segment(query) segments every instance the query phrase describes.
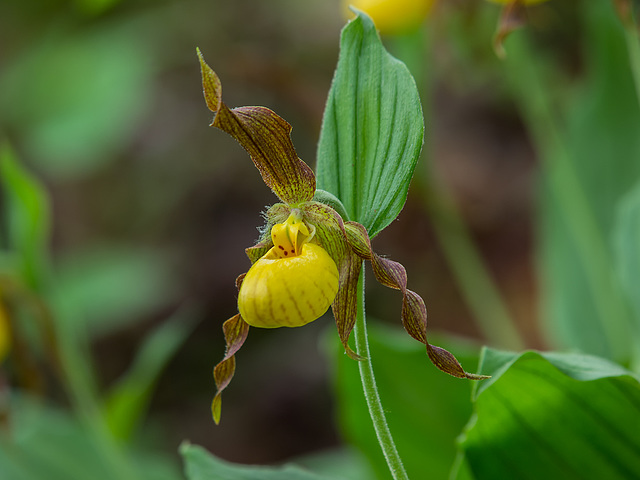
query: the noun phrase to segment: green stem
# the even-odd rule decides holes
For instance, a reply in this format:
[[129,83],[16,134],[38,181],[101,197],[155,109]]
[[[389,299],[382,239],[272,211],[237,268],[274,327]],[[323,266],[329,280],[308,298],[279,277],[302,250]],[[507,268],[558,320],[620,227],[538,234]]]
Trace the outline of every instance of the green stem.
[[407,475],[388,426],[379,395],[371,362],[367,334],[364,295],[364,269],[362,269],[358,282],[358,299],[357,318],[354,330],[356,353],[366,359],[358,362],[359,370],[365,398],[377,438],[394,480],[408,479]]

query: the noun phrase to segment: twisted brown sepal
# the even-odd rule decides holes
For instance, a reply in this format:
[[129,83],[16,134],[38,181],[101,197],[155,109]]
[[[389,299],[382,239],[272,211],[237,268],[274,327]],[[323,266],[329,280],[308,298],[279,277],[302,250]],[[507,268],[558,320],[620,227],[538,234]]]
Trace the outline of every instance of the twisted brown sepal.
[[401,317],[405,330],[415,339],[426,345],[428,355],[433,364],[441,370],[455,377],[476,380],[488,378],[487,376],[474,374],[466,372],[454,356],[446,350],[428,343],[426,334],[427,318],[427,312],[423,299],[416,293],[407,288],[407,276],[405,268],[399,263],[379,256],[373,252],[368,234],[364,226],[355,222],[345,222],[344,226],[347,240],[353,250],[358,256],[371,262],[374,274],[379,282],[384,285],[401,291],[403,295],[403,301]]
[[503,60],[506,56],[506,52],[504,46],[504,42],[511,33],[527,24],[526,7],[523,0],[514,0],[503,7],[494,37],[494,50],[497,56]]
[[[227,320],[223,325],[223,330],[226,342],[226,352],[222,361],[215,366],[213,374],[217,389],[217,391],[211,406],[213,418],[216,424],[219,424],[221,413],[221,393],[229,384],[235,372],[235,353],[240,349],[247,337],[249,329],[249,325],[243,320],[240,314],[236,314],[235,316]],[[241,283],[241,277],[237,283]]]
[[247,152],[260,172],[265,183],[283,202],[292,205],[311,200],[315,191],[315,177],[313,172],[297,155],[290,137],[292,126],[268,108],[253,106],[241,107],[230,109],[222,102],[222,93],[221,82],[215,73],[206,63],[199,49],[197,51],[201,66],[204,95],[208,108],[215,114],[211,125],[220,129],[233,136]]

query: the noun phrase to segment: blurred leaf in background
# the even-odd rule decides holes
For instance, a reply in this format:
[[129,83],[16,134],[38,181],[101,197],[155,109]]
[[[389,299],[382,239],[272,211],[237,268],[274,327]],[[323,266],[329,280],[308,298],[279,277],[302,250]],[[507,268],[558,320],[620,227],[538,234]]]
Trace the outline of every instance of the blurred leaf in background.
[[62,20],[50,26],[6,64],[0,75],[0,109],[3,113],[4,127],[17,134],[28,156],[37,164],[38,168],[54,177],[71,178],[86,175],[114,160],[136,132],[135,127],[150,104],[153,87],[154,63],[145,26],[131,19],[126,22],[110,23],[84,28],[69,28]]
[[28,398],[15,395],[12,401],[12,430],[9,435],[0,435],[0,478],[14,480],[79,480],[84,479],[107,480],[176,480],[182,477],[174,464],[161,454],[150,455],[132,449],[127,455],[131,456],[131,465],[125,468],[116,460],[116,456],[101,442],[101,438],[67,412],[43,405]]
[[286,465],[279,467],[234,464],[220,459],[209,453],[201,447],[184,443],[180,448],[180,452],[184,459],[186,476],[188,480],[293,480],[345,480],[340,478],[323,476],[306,470],[296,465]]
[[[563,136],[555,150],[543,153],[551,160],[544,172],[540,214],[541,218],[542,288],[545,323],[554,345],[559,348],[571,348],[623,362],[629,362],[637,335],[638,321],[633,325],[628,302],[613,269],[613,251],[611,236],[618,203],[640,178],[640,112],[629,65],[623,30],[610,2],[585,2],[578,13],[584,32],[580,46],[584,64],[584,77],[576,86],[566,104],[566,127],[558,131],[548,131],[548,136]],[[551,90],[546,93],[548,102],[555,98]],[[541,88],[552,89],[551,82]],[[538,136],[541,146],[547,141]],[[530,121],[545,122],[542,117]],[[531,58],[522,61],[536,62]]]
[[0,198],[1,217],[0,246],[2,257],[0,264],[0,273],[14,272],[20,277],[20,281],[32,288],[39,289],[43,287],[43,283],[48,280],[50,269],[48,253],[50,229],[50,210],[48,194],[40,183],[18,160],[11,147],[0,138]]
[[154,390],[159,379],[170,360],[175,356],[195,327],[196,310],[192,305],[180,309],[148,334],[138,348],[135,358],[129,368],[111,388],[105,396],[104,409],[106,421],[115,439],[126,441],[131,440],[135,433],[138,433],[145,415],[149,408]]
[[82,317],[92,337],[113,333],[138,321],[175,299],[176,295],[176,285],[172,282],[166,256],[162,252],[149,249],[137,249],[131,246],[99,246],[95,245],[82,251],[77,250],[60,258],[56,279],[52,295],[59,309],[66,312],[60,321],[69,322]]

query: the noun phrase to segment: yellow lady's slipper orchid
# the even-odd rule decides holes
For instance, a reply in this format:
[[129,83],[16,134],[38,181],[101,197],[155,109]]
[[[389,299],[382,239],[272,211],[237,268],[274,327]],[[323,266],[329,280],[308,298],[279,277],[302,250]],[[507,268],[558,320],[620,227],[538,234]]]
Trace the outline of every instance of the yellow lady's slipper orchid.
[[433,7],[435,0],[343,0],[342,5],[347,17],[351,17],[349,7],[352,6],[368,14],[373,20],[379,31],[384,34],[394,34],[414,29],[420,25],[428,15]]
[[302,326],[320,317],[328,310],[338,292],[339,276],[335,262],[321,246],[310,242],[314,232],[309,230],[303,221],[299,210],[293,210],[289,218],[284,224],[277,224],[272,227],[271,236],[274,246],[263,256],[253,264],[242,281],[238,299],[238,309],[245,322],[254,327],[274,328],[283,326],[294,327]]
[[460,378],[478,379],[483,377],[465,372],[453,355],[442,348],[428,344],[426,330],[426,308],[421,297],[407,288],[407,276],[403,265],[373,253],[366,227],[358,223],[344,220],[337,210],[341,205],[340,201],[327,192],[316,190],[316,179],[312,170],[297,156],[290,137],[291,126],[274,112],[264,107],[249,106],[230,109],[223,103],[221,82],[199,52],[205,100],[214,117],[211,125],[233,136],[248,152],[264,181],[281,200],[269,208],[265,214],[268,226],[259,242],[245,251],[253,264],[248,272],[237,280],[239,313],[223,323],[226,346],[225,356],[214,368],[213,376],[218,389],[212,403],[212,415],[216,423],[220,422],[222,392],[229,384],[235,372],[235,355],[245,342],[250,325],[260,327],[301,326],[318,318],[331,306],[340,339],[347,354],[352,358],[362,360],[349,346],[349,338],[356,322],[357,308],[357,284],[364,259],[370,261],[376,278],[384,285],[401,291],[403,298],[401,316],[404,327],[411,336],[425,345],[430,359],[440,370]]

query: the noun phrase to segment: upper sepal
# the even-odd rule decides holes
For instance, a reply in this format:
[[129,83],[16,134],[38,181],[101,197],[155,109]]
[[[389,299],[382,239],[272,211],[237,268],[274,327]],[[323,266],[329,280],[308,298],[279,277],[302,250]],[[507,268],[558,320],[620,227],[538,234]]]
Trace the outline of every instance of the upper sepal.
[[215,113],[212,125],[233,136],[250,155],[253,162],[260,172],[264,181],[283,202],[292,205],[311,200],[314,194],[316,185],[314,173],[297,155],[290,137],[292,126],[268,108],[251,106],[229,109],[222,101],[222,93],[221,82],[215,73],[206,63],[199,49],[197,51],[201,66],[204,95],[208,108]]

